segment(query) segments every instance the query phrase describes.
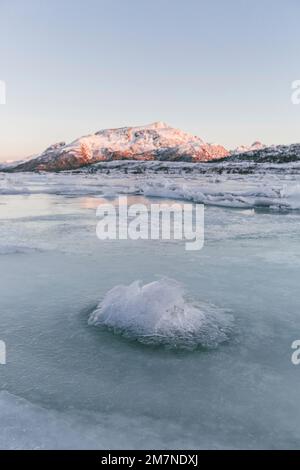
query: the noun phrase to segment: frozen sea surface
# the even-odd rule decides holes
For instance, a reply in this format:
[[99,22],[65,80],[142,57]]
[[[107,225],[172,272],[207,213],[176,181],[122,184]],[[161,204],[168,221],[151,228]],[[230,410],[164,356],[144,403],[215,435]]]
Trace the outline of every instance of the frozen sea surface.
[[[300,268],[300,176],[291,173],[265,172],[248,175],[125,174],[117,171],[107,174],[0,174],[0,270],[0,339],[7,343],[7,365],[0,365],[0,448],[268,448],[300,448],[300,409],[299,402],[300,368],[291,364],[291,343],[300,337],[300,301],[299,290]],[[205,245],[201,251],[186,251],[184,241],[99,241],[96,236],[96,207],[103,201],[115,201],[118,194],[128,194],[130,202],[150,203],[156,200],[172,203],[174,199],[205,203]],[[147,328],[156,327],[156,312],[165,309],[163,290],[168,293],[168,305],[181,309],[179,318],[170,317],[177,332],[182,331],[181,315],[199,309],[201,314],[228,315],[234,325],[225,341],[217,342],[213,348],[202,347],[191,350],[168,348],[163,345],[141,343],[136,332],[145,325],[132,316],[133,309],[125,310],[121,300],[131,293],[132,307],[152,316]],[[112,328],[89,321],[106,300],[110,306],[111,292],[117,286],[126,286],[117,291],[117,307],[110,311],[109,319],[126,330],[133,325],[133,335],[121,335]],[[174,279],[183,286],[185,298],[164,284],[166,278]],[[162,326],[165,330],[171,322],[165,315]],[[139,289],[154,282],[146,292]],[[158,308],[152,309],[151,294]]]

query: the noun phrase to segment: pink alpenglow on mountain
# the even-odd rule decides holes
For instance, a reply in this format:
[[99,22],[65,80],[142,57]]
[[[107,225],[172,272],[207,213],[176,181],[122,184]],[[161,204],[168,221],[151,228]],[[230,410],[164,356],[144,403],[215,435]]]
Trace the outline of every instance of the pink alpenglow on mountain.
[[223,146],[206,143],[200,138],[171,127],[161,121],[149,125],[143,126],[101,130],[95,133],[78,139],[69,144],[63,142],[50,146],[39,156],[18,165],[13,169],[23,171],[54,171],[74,169],[102,161],[119,160],[123,159],[132,160],[190,161],[194,162],[212,160],[228,156],[229,152]]
[[255,151],[257,150],[261,150],[267,147],[259,141],[255,141],[251,146],[243,145],[242,145],[238,147],[231,153],[236,154],[237,154]]

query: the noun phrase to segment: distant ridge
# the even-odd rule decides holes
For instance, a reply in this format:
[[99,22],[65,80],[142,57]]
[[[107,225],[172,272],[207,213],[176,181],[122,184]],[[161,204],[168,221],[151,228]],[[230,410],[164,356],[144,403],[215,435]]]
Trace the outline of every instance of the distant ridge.
[[283,145],[263,146],[259,148],[253,148],[243,152],[239,153],[234,152],[230,157],[226,158],[226,161],[252,161],[256,163],[277,163],[281,164],[300,161],[300,144],[295,143],[297,144]]

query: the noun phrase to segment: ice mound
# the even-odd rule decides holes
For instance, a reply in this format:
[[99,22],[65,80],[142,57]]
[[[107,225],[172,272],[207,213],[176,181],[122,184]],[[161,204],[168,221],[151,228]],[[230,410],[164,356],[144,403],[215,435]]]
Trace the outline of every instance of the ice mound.
[[280,195],[282,199],[286,204],[288,208],[296,210],[296,209],[300,209],[300,186],[299,184],[296,184],[292,185],[284,185],[280,191]]
[[207,205],[232,208],[261,208],[279,211],[296,210],[300,210],[300,185],[293,182],[283,185],[277,181],[275,185],[272,180],[263,185],[258,180],[252,187],[246,188],[247,181],[242,180],[242,185],[237,183],[236,181],[228,182],[226,180],[214,182],[210,181],[210,186],[207,182],[190,180],[176,182],[175,179],[162,178],[161,180],[143,181],[136,189],[137,193],[150,197],[168,198],[175,199],[184,200],[195,203],[201,203]]
[[134,339],[146,344],[161,345],[171,348],[177,348],[193,350],[198,347],[209,348],[214,348],[229,339],[233,328],[233,317],[221,309],[208,304],[190,303],[185,299],[183,287],[176,281],[169,279],[163,279],[143,285],[140,281],[136,281],[128,286],[119,285],[108,291],[89,319],[89,325],[103,326],[130,339]]

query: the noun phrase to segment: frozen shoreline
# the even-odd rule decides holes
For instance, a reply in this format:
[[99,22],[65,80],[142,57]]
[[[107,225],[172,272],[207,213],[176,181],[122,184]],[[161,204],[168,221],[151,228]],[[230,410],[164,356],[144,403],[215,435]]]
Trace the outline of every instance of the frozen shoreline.
[[70,196],[90,196],[114,198],[121,194],[175,199],[208,205],[232,208],[253,208],[275,211],[300,210],[300,175],[283,171],[279,174],[271,171],[248,174],[238,174],[234,173],[222,174],[203,174],[199,173],[189,174],[184,173],[179,165],[170,167],[174,173],[154,172],[155,165],[147,165],[147,171],[137,174],[133,172],[125,173],[124,169],[128,166],[117,166],[109,165],[110,173],[71,172],[53,173],[0,173],[0,195],[18,195],[48,194]]

